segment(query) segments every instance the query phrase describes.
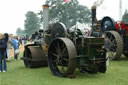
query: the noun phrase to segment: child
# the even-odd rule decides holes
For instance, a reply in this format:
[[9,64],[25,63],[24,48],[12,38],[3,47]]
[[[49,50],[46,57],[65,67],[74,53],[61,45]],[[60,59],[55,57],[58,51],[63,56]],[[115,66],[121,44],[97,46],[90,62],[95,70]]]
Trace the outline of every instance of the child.
[[[8,38],[8,34],[4,34],[4,35],[0,33],[0,72],[3,72],[1,71],[6,72],[7,71],[6,58],[6,51]],[[2,63],[2,61],[3,61],[3,62]]]

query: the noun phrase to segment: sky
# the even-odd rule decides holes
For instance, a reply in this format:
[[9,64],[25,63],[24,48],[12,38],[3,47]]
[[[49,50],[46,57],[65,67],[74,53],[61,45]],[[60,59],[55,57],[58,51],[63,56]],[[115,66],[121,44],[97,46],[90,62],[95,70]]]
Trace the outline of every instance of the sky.
[[[28,11],[34,11],[36,13],[40,11],[41,9],[42,11],[42,6],[45,2],[47,0],[0,0],[0,33],[6,33],[15,34],[16,32],[16,30],[19,26],[22,29],[24,29],[24,25],[25,15],[27,12]],[[105,16],[109,16],[115,19],[115,20],[119,20],[119,0],[104,0],[104,1],[97,9],[97,17],[98,19],[102,19]],[[96,0],[78,0],[80,4],[87,6],[90,10],[91,8],[91,7]],[[128,0],[122,0],[122,14],[124,13],[125,9],[128,9]]]

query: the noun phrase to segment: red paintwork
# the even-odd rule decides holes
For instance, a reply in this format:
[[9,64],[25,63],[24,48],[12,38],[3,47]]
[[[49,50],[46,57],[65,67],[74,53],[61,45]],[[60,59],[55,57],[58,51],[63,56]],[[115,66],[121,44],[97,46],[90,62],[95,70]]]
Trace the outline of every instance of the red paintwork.
[[126,27],[126,23],[122,22],[120,24],[120,27],[119,27],[119,23],[115,22],[116,28],[116,29],[120,30],[120,28],[121,26],[121,29],[126,29],[127,33],[128,31],[128,24]]

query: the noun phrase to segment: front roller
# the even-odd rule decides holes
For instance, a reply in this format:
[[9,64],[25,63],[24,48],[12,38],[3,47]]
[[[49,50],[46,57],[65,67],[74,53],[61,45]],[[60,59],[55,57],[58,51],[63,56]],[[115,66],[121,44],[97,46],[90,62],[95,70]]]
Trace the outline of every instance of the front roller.
[[53,40],[50,45],[48,51],[48,62],[52,73],[57,76],[61,77],[65,77],[69,75],[72,75],[75,70],[76,66],[76,61],[75,57],[77,56],[76,49],[73,43],[70,39],[66,38],[57,38]]
[[33,44],[29,44],[31,45],[26,45],[25,48],[22,60],[24,61],[24,65],[29,68],[34,68],[48,66],[47,57],[45,53],[45,51],[44,53],[40,47]]

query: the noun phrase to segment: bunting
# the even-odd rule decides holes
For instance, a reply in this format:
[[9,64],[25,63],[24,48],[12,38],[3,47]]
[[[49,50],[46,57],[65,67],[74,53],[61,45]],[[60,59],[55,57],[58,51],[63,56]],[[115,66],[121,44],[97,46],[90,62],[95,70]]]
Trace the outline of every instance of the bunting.
[[68,3],[70,0],[63,0]]

